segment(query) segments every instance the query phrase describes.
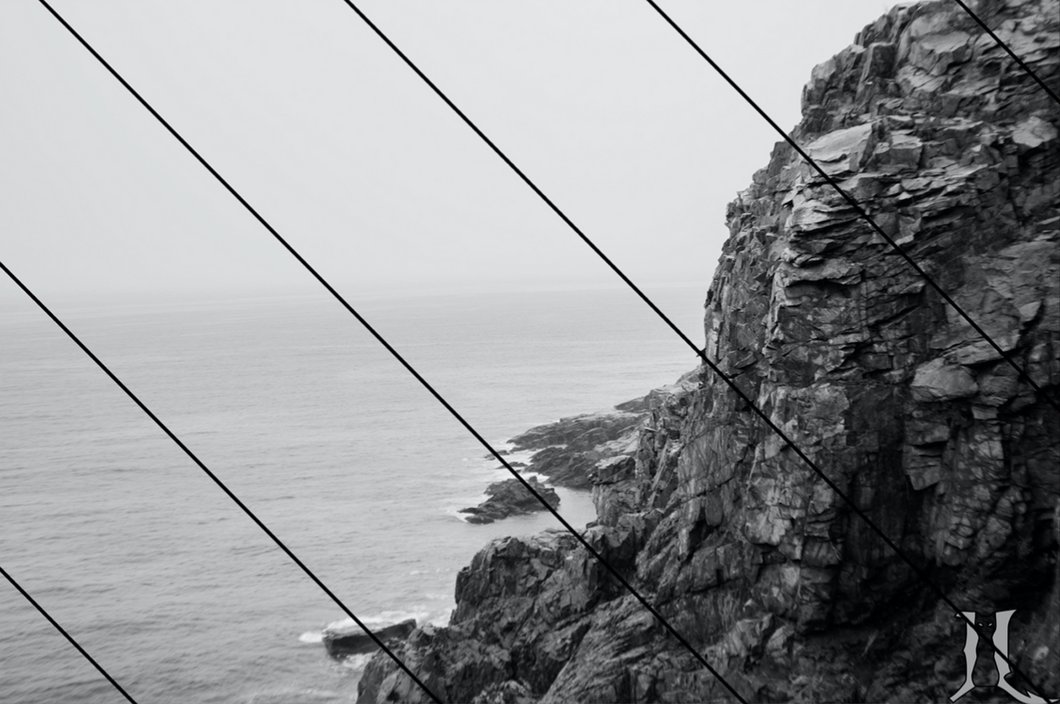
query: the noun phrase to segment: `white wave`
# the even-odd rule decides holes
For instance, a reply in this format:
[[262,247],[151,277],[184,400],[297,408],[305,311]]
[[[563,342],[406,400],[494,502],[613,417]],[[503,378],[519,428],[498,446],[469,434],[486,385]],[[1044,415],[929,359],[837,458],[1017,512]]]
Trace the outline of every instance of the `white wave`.
[[[459,508],[454,506],[445,508],[444,513],[449,516],[466,523],[469,516],[469,514],[461,513]],[[468,503],[460,508],[465,508],[480,503],[485,500],[485,495],[482,496],[484,497],[472,503]]]
[[[366,626],[395,624],[410,619],[415,619],[419,624],[427,619],[431,612],[417,604],[414,611],[406,611],[390,610],[381,612],[375,615],[359,617]],[[323,632],[358,628],[357,624],[349,617],[341,620],[332,622],[325,627]]]
[[[534,454],[536,454],[537,450],[528,450],[512,451],[504,454],[500,447],[496,449],[501,452],[504,459],[508,464],[519,463],[529,465]],[[503,466],[499,464],[496,458],[492,454],[483,456],[479,461],[480,466],[496,471],[503,470]],[[514,467],[516,470],[520,467]]]
[[[514,445],[508,439],[503,441],[497,441],[492,444],[493,448],[503,455],[509,454],[513,451]],[[492,455],[488,454],[484,456],[488,459],[492,458]]]
[[518,462],[529,465],[534,454],[536,454],[537,450],[520,450],[522,451],[512,452],[504,457],[509,463]]
[[351,655],[342,659],[341,662],[342,667],[359,672],[363,670],[373,655],[375,653],[365,653],[359,654]]
[[[429,610],[424,606],[416,605],[414,610],[389,610],[361,618],[362,622],[369,627],[382,624],[389,625],[401,622],[413,617],[419,625],[431,624],[437,626],[447,626],[453,609],[449,607],[441,611]],[[358,626],[350,617],[327,624],[323,631],[309,631],[300,635],[299,640],[304,643],[321,643],[326,633],[330,631],[342,631],[354,629]],[[355,670],[359,670],[363,668],[372,653],[347,656],[341,662],[343,666]],[[429,594],[428,598],[442,597],[443,595]]]

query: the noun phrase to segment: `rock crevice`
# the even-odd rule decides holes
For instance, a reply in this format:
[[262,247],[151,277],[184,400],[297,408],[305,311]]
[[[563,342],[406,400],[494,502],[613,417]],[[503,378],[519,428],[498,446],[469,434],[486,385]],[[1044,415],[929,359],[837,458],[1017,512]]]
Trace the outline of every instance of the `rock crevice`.
[[[960,608],[985,615],[1016,608],[1010,631],[1011,655],[1023,672],[1054,697],[1060,692],[1060,619],[1057,584],[1060,418],[1043,397],[1060,398],[1060,118],[1055,105],[953,2],[928,1],[896,7],[857,35],[855,43],[815,69],[803,93],[803,119],[791,135],[1043,390],[1038,393],[785,143],[727,209],[730,234],[705,303],[705,352],[811,459],[847,499],[842,498],[710,371],[702,368],[680,387],[656,396],[633,429],[628,452],[592,460],[591,482],[599,519],[584,535],[749,702],[946,702],[964,681],[964,628],[932,589],[852,510],[864,512]],[[548,533],[528,539],[510,538],[489,544],[457,578],[456,609],[449,627],[417,631],[397,652],[452,702],[653,702],[730,701],[731,695],[658,625],[570,536]],[[976,9],[1049,85],[1060,88],[1060,4],[1054,0],[983,0]],[[364,673],[360,701],[424,701],[390,663],[378,655]],[[570,465],[572,454],[557,450],[550,462]]]

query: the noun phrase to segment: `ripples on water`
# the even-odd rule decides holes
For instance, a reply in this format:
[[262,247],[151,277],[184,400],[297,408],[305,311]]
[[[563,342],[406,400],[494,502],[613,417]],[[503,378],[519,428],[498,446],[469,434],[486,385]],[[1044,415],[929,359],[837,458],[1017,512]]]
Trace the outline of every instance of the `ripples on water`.
[[[327,658],[319,641],[321,629],[346,617],[73,345],[27,304],[0,311],[0,562],[133,696],[144,702],[252,703],[353,702],[362,661],[336,663]],[[444,623],[451,608],[455,574],[489,538],[553,528],[551,516],[521,517],[486,526],[470,526],[456,518],[456,509],[477,503],[487,482],[502,478],[481,448],[411,377],[329,300],[291,298],[154,306],[57,309],[82,338],[364,621],[378,624],[410,617]],[[673,380],[695,364],[688,351],[623,290],[375,300],[361,310],[489,440],[502,441],[534,424],[611,405]],[[0,701],[24,704],[114,702],[118,694],[5,580],[0,591]],[[656,297],[697,340],[700,291],[672,288]],[[561,511],[576,526],[594,517],[588,495],[561,490]]]

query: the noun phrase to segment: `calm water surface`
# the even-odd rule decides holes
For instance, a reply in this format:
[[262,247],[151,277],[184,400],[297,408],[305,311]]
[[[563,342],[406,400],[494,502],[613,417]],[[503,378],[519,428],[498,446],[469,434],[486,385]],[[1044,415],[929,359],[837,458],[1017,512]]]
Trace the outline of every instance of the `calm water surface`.
[[[141,412],[65,336],[28,303],[0,306],[0,563],[141,703],[353,702],[362,662],[333,663],[318,640],[322,626],[345,619],[341,611]],[[460,521],[455,510],[478,502],[488,481],[503,478],[465,430],[334,302],[322,298],[276,297],[212,302],[95,306],[85,302],[56,310],[80,336],[261,519],[359,616],[375,624],[411,616],[444,623],[452,607],[455,574],[487,540],[502,535],[532,533],[558,524],[545,514],[476,527]],[[487,439],[498,443],[535,424],[612,405],[672,381],[696,364],[692,354],[626,290],[376,297],[358,308]],[[0,580],[0,703],[38,704],[116,702],[122,698],[5,580]],[[674,286],[652,294],[693,340],[700,340],[701,290]],[[576,526],[595,517],[588,495],[561,490],[561,512]]]

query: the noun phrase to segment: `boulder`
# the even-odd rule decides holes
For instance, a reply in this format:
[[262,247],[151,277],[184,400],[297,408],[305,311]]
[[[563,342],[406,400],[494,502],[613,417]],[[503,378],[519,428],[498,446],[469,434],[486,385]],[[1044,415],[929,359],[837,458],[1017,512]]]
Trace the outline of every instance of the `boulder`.
[[[323,633],[323,642],[328,653],[332,657],[338,659],[360,654],[369,653],[378,649],[377,643],[358,626],[342,629],[325,629]],[[374,635],[381,640],[389,647],[394,643],[405,640],[415,629],[417,624],[414,618],[373,630]]]

